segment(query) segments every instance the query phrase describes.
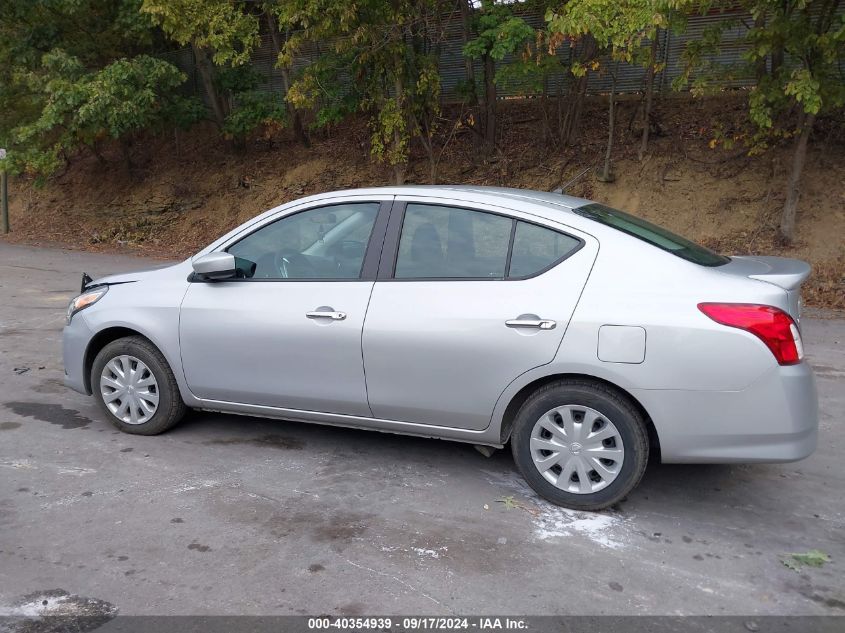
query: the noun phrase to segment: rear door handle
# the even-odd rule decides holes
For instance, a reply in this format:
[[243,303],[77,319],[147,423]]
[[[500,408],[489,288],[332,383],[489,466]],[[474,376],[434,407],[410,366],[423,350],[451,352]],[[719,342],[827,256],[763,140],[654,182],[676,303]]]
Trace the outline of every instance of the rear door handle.
[[556,321],[545,319],[521,319],[506,320],[505,325],[512,328],[531,328],[545,330],[550,330],[556,328]]
[[310,319],[323,319],[342,320],[346,319],[347,315],[345,312],[333,311],[316,311],[306,312],[306,317]]

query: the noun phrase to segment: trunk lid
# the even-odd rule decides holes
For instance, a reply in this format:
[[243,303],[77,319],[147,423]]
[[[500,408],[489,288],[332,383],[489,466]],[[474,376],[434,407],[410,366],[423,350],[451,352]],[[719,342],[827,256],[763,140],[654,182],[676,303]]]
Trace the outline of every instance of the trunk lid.
[[810,265],[802,260],[772,256],[736,256],[727,264],[718,268],[720,272],[741,276],[775,285],[785,290],[788,298],[789,312],[796,322],[800,322],[801,302],[800,286],[807,278],[811,271]]

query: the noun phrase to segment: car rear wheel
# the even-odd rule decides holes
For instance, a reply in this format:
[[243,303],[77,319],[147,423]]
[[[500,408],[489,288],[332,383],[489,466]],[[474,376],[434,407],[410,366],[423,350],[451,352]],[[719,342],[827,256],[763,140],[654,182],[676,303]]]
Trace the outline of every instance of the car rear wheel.
[[159,350],[144,338],[135,336],[119,339],[108,344],[97,355],[92,366],[91,383],[94,396],[112,423],[124,432],[142,435],[153,435],[161,433],[169,429],[181,420],[187,408],[181,398],[175,378],[167,362]]
[[518,468],[530,486],[542,497],[558,505],[581,510],[596,510],[605,508],[623,499],[639,482],[643,475],[648,459],[648,435],[642,415],[629,401],[616,391],[600,383],[577,379],[566,379],[543,386],[528,398],[517,414],[511,439],[512,452]]

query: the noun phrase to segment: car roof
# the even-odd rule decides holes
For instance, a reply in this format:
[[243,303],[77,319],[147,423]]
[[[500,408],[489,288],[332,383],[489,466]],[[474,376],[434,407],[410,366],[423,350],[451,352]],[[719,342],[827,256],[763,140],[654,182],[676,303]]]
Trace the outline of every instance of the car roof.
[[592,201],[556,193],[513,188],[467,185],[406,185],[398,186],[375,187],[330,191],[296,199],[271,209],[227,233],[197,254],[201,255],[214,250],[238,233],[291,208],[315,202],[330,202],[334,199],[371,196],[382,199],[391,196],[403,197],[440,198],[450,202],[478,203],[501,207],[508,207],[507,202],[523,204],[519,206],[509,206],[513,210],[517,210],[564,225],[600,239],[604,235],[618,239],[617,231],[575,214],[572,210],[592,203]]
[[592,201],[557,193],[514,188],[473,185],[405,185],[403,186],[375,187],[327,192],[309,197],[309,199],[324,199],[347,195],[379,195],[441,197],[457,200],[469,200],[494,204],[501,204],[503,197],[515,201],[527,201],[542,205],[558,213],[562,211],[566,212],[590,203]]

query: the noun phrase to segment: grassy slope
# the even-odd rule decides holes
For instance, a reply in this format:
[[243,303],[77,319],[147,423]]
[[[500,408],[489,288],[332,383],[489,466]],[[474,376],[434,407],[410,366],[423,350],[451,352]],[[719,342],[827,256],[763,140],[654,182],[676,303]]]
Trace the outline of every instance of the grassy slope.
[[[58,243],[86,249],[131,249],[162,257],[185,257],[230,228],[263,210],[301,196],[328,190],[390,183],[390,170],[369,160],[367,128],[363,120],[353,120],[314,140],[313,148],[305,149],[284,138],[256,141],[245,152],[234,152],[208,128],[199,128],[179,137],[153,138],[135,146],[138,166],[131,175],[115,154],[105,166],[89,155],[79,159],[40,190],[22,178],[13,183],[11,201],[13,241],[32,243]],[[840,132],[822,127],[813,140],[805,170],[796,244],[788,249],[778,244],[777,227],[790,156],[787,146],[751,158],[736,149],[709,148],[715,129],[731,134],[742,131],[743,103],[738,97],[695,102],[675,97],[657,105],[661,132],[654,138],[644,162],[636,161],[637,134],[631,122],[636,102],[623,102],[619,112],[620,128],[613,160],[617,181],[606,185],[588,175],[567,191],[633,212],[726,253],[764,253],[803,258],[814,264],[814,274],[804,291],[809,304],[845,308],[845,143]],[[604,102],[597,100],[587,104],[581,145],[570,149],[545,147],[540,139],[537,106],[532,102],[503,102],[501,155],[488,163],[475,162],[470,132],[458,128],[443,152],[438,172],[438,182],[512,186],[550,190],[601,159],[606,132]],[[429,164],[422,154],[413,156],[409,182],[429,183]],[[444,140],[452,129],[443,127]]]

